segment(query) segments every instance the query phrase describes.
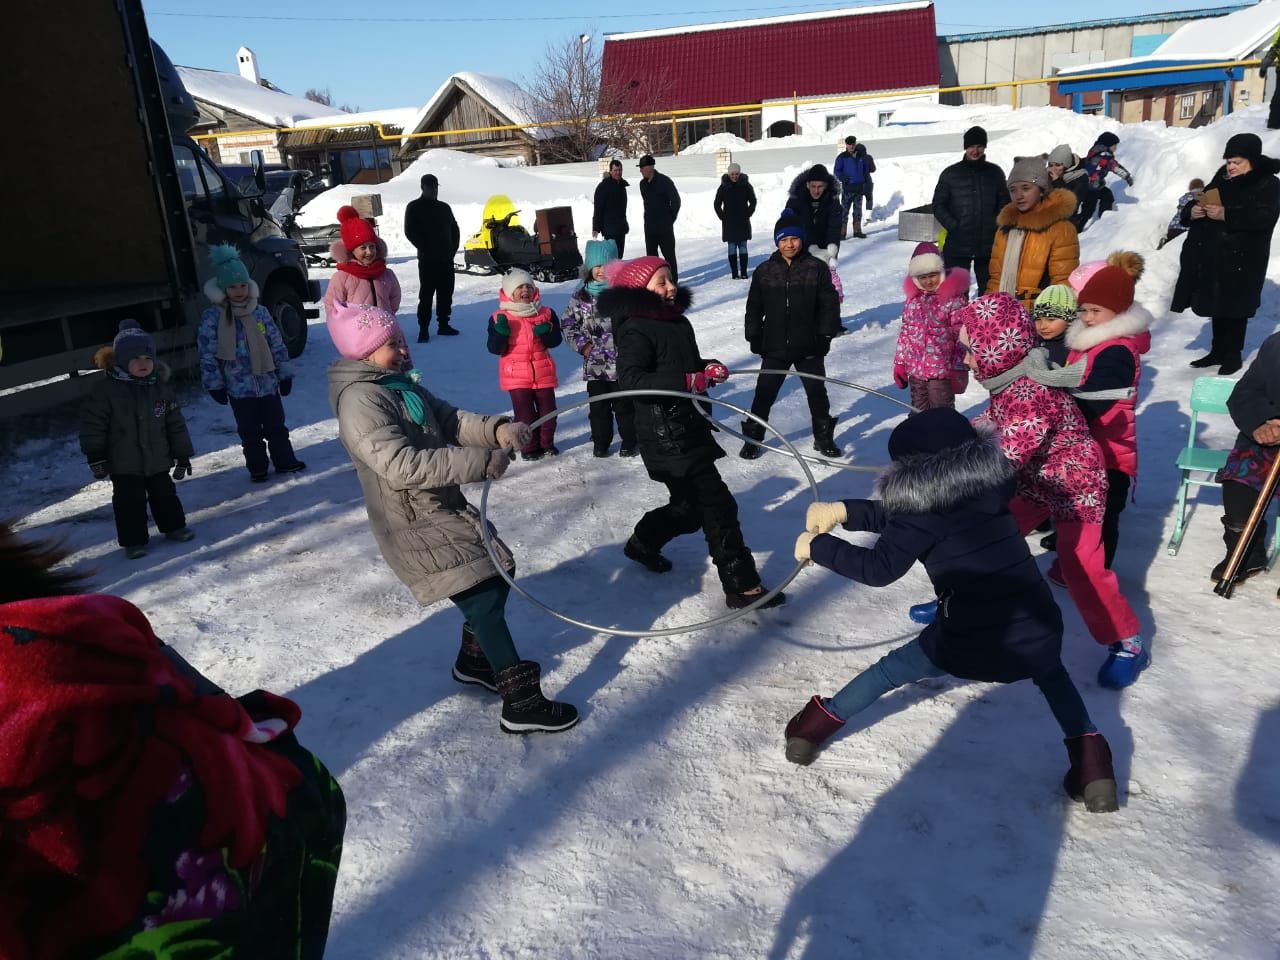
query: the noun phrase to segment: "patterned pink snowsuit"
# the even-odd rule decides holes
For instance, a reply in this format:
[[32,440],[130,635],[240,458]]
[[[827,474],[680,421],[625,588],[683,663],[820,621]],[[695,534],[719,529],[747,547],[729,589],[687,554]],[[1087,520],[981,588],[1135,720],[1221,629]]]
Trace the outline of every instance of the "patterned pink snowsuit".
[[967,304],[970,279],[968,272],[958,267],[946,272],[937,289],[931,293],[923,291],[909,275],[904,282],[905,303],[894,358],[895,371],[905,367],[911,392],[913,406],[922,409],[944,406],[954,407],[954,393],[967,379],[957,341],[958,327],[954,322],[957,312]]

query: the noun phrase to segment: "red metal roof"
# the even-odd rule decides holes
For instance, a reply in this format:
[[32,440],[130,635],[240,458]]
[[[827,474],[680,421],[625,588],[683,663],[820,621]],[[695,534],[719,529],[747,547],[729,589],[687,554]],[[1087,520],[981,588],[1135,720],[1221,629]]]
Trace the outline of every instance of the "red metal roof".
[[[603,53],[602,82],[636,91],[628,108],[679,109],[726,105],[800,96],[818,96],[938,85],[940,78],[933,4],[929,3],[815,18],[803,17],[676,31],[607,37]],[[655,106],[643,91],[659,77],[667,92]]]

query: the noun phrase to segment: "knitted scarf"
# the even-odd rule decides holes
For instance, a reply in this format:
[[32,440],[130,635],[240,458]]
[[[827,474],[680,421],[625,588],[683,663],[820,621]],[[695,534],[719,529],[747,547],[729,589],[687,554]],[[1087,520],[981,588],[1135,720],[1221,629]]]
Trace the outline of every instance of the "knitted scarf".
[[1018,272],[1026,231],[1016,227],[1008,231],[999,284],[999,291],[1017,295],[1018,291]]
[[228,298],[224,302],[218,327],[216,355],[219,360],[231,363],[237,363],[236,340],[236,322],[238,319],[244,331],[249,353],[252,374],[257,375],[275,371],[276,367],[265,335],[254,317],[258,305],[258,299],[252,296],[237,305]]
[[534,317],[541,309],[540,297],[536,297],[532,303],[522,303],[509,299],[505,291],[499,291],[499,309],[503,312],[516,316],[527,317]]
[[1010,369],[985,380],[980,380],[981,385],[994,395],[1000,392],[1019,377],[1025,376],[1045,386],[1071,389],[1079,386],[1083,379],[1087,363],[1085,358],[1065,367],[1051,367],[1048,361],[1048,351],[1042,347],[1037,347],[1030,350],[1025,357]]
[[371,280],[382,275],[387,270],[387,265],[384,259],[378,259],[367,265],[363,265],[352,259],[337,263],[337,269],[360,279]]
[[608,286],[607,282],[590,279],[584,283],[584,290],[594,298],[598,296]]
[[390,374],[375,381],[378,385],[383,386],[397,394],[403,403],[410,418],[415,424],[422,426],[425,422],[425,403],[418,389],[422,373],[415,368],[403,373]]

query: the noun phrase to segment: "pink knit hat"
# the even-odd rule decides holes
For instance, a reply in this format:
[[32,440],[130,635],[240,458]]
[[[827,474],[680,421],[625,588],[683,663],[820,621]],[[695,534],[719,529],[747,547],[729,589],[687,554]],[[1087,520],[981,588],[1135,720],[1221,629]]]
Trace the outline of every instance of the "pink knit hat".
[[908,276],[917,277],[932,273],[942,273],[945,267],[937,245],[931,242],[921,242],[916,246],[908,265]]
[[356,360],[365,358],[387,343],[398,337],[403,339],[403,332],[394,315],[379,307],[367,304],[349,304],[337,301],[328,313],[327,324],[332,341],[344,358]]
[[644,288],[659,269],[665,268],[670,269],[668,263],[660,257],[647,256],[629,260],[614,260],[605,266],[605,279],[609,286],[620,287]]
[[1100,270],[1107,265],[1107,260],[1097,260],[1079,265],[1068,277],[1068,284],[1078,295],[1091,278]]

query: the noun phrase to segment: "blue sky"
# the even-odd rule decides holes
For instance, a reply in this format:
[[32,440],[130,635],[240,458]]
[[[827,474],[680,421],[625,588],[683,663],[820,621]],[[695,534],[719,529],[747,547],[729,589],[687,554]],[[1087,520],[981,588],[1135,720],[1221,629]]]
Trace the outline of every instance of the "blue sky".
[[[750,0],[704,0],[695,14],[677,0],[627,0],[592,4],[562,0],[529,0],[525,2],[444,3],[391,0],[363,4],[316,0],[304,3],[264,3],[259,0],[144,0],[150,32],[176,64],[235,71],[235,51],[244,44],[256,52],[263,75],[288,92],[300,95],[309,87],[329,88],[336,102],[366,109],[423,105],[443,80],[460,69],[497,74],[517,81],[535,72],[536,58],[549,42],[589,33],[597,43],[608,33],[840,8],[859,4]],[[1056,15],[1051,4],[1011,3],[1006,0],[935,0],[936,17],[940,33],[968,32],[1093,18],[1118,17],[1229,4],[1225,2],[1192,3],[1175,0],[1114,0],[1104,5],[1059,5]]]

